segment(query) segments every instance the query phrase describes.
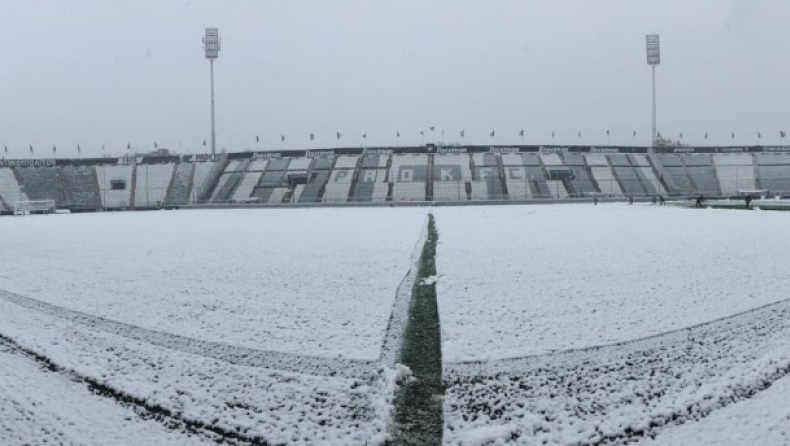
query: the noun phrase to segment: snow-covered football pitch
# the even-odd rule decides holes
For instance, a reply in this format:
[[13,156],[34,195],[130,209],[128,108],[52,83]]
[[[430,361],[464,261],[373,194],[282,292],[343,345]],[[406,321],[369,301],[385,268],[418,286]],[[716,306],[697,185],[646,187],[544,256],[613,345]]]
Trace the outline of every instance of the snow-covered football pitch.
[[[790,214],[782,212],[694,209],[623,204],[575,205],[173,211],[33,216],[0,219],[0,445],[213,444],[219,440],[234,444],[373,445],[399,442],[398,391],[420,379],[399,364],[414,289],[427,286],[435,289],[441,345],[443,443],[455,445],[522,444],[790,444],[790,376],[790,297],[787,293]],[[435,277],[417,277],[430,212],[439,232]]]

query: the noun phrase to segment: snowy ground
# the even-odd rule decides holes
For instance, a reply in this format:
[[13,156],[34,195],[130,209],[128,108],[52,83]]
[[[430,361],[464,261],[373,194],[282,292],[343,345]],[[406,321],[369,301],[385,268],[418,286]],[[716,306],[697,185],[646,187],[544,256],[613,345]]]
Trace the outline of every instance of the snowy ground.
[[0,289],[68,308],[138,326],[204,340],[217,341],[256,349],[328,357],[340,357],[369,360],[378,358],[399,283],[410,268],[411,255],[427,220],[422,210],[376,208],[372,209],[328,209],[177,211],[40,216],[0,219],[0,244],[5,252],[0,258]]
[[[589,445],[610,444],[789,444],[786,401],[790,394],[790,305],[784,261],[790,245],[790,214],[612,204],[598,205],[559,205],[408,208],[185,211],[0,218],[0,445],[45,444],[205,444],[224,433],[243,445],[263,441],[273,444],[381,445],[389,438],[396,382],[404,371],[393,363],[400,330],[391,328],[404,321],[427,211],[435,214],[439,235],[437,274],[423,282],[436,284],[442,331],[444,444],[463,446],[511,444]],[[88,384],[108,389],[127,403],[90,393]],[[42,357],[58,367],[55,372],[40,369]],[[150,419],[155,413],[166,413],[164,423]]]
[[443,359],[448,362],[508,358],[631,340],[698,324],[786,298],[787,268],[781,261],[790,251],[790,214],[681,209],[673,207],[616,204],[598,205],[563,205],[436,209],[440,241],[437,254],[438,295],[443,334]]
[[669,428],[654,439],[648,439],[637,444],[643,446],[671,446],[680,445],[713,446],[725,445],[732,446],[773,445],[790,445],[790,376],[777,381],[770,387],[752,398],[724,408],[711,414],[703,420]]
[[[655,435],[660,444],[704,444],[705,433],[684,437],[698,422],[704,432],[710,414],[738,413],[739,404],[764,414],[783,396],[747,400],[790,373],[790,301],[786,293],[786,269],[781,261],[790,247],[790,214],[619,205],[502,207],[474,213],[473,209],[441,209],[435,212],[441,239],[437,255],[437,288],[443,334],[444,377],[448,388],[444,399],[445,443],[455,445],[524,444],[579,445],[624,444]],[[785,427],[764,436],[741,423],[738,439],[751,437],[766,445],[784,445]],[[783,411],[764,421],[765,427],[782,425]]]
[[73,377],[48,371],[29,357],[0,342],[0,439],[4,446],[43,445],[47,439],[63,446],[127,444],[132,437],[138,444],[170,446],[203,445],[217,445],[210,437],[189,434],[181,430],[172,430],[157,421],[143,418],[130,407],[119,405],[113,399],[98,397],[82,383],[75,381]]
[[[244,443],[265,441],[273,444],[378,445],[385,441],[390,420],[397,369],[382,366],[362,377],[316,376],[234,364],[213,358],[159,346],[106,332],[103,328],[74,322],[0,299],[0,328],[2,334],[24,349],[53,363],[69,375],[101,385],[120,395],[134,400],[149,413],[164,411],[173,414],[176,421],[210,427],[224,434],[232,434]],[[39,423],[56,422],[58,407],[51,413],[31,408],[27,421],[15,416],[4,424],[8,431],[26,440],[23,444],[46,444],[56,439],[58,431],[33,429]],[[93,432],[105,429],[107,425],[90,426],[83,423],[85,430],[77,432],[72,440],[78,444],[137,444],[128,436],[125,442],[104,443],[97,440],[110,434]],[[25,388],[24,371],[9,370],[9,387]],[[4,433],[0,430],[0,444],[5,444]],[[20,404],[19,398],[12,395],[13,404]]]

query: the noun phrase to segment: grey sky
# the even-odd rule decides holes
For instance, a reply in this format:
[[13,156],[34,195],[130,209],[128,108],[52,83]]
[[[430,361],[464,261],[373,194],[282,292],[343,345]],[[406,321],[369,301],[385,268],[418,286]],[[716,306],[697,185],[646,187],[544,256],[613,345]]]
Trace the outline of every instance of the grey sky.
[[682,130],[685,142],[710,144],[730,144],[730,131],[736,132],[735,144],[780,144],[779,129],[790,131],[790,46],[790,2],[779,0],[612,0],[588,2],[551,0],[437,1],[207,1],[203,0],[112,2],[93,0],[5,0],[0,22],[5,55],[0,73],[0,143],[9,145],[8,158],[29,157],[28,144],[33,144],[37,156],[48,156],[56,143],[59,157],[75,156],[78,142],[86,155],[100,155],[102,142],[112,154],[124,153],[127,142],[141,151],[152,148],[153,143],[182,152],[206,151],[201,142],[209,137],[209,72],[200,41],[206,26],[218,26],[223,47],[216,65],[218,147],[233,150],[256,149],[255,135],[262,136],[258,149],[281,149],[280,134],[286,134],[285,149],[309,149],[309,132],[316,133],[314,148],[336,147],[335,131],[343,133],[342,146],[360,146],[362,132],[368,131],[368,145],[395,145],[395,131],[401,131],[400,145],[422,143],[419,131],[426,130],[426,142],[433,141],[428,126],[436,125],[436,138],[459,142],[458,131],[465,129],[467,144],[490,144],[490,130],[496,130],[495,144],[519,144],[518,130],[525,129],[525,143],[549,144],[555,128],[557,144],[607,144],[606,129],[611,130],[611,144],[649,144],[650,125],[650,70],[645,61],[644,34],[661,33],[662,65],[658,67],[659,132],[674,139]]

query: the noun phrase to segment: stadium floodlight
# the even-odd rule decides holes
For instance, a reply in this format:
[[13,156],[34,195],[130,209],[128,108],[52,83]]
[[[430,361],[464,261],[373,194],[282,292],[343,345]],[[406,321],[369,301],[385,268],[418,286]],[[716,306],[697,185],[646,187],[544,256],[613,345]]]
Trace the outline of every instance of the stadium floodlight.
[[646,37],[646,45],[647,63],[652,67],[652,146],[655,147],[657,142],[656,107],[655,67],[660,64],[660,42],[658,34],[648,34]]
[[205,57],[209,60],[210,64],[211,102],[211,154],[216,155],[215,119],[214,104],[214,71],[213,67],[215,58],[217,60],[220,48],[221,40],[219,36],[217,28],[210,27],[205,29],[205,35],[203,39],[203,43],[205,51]]

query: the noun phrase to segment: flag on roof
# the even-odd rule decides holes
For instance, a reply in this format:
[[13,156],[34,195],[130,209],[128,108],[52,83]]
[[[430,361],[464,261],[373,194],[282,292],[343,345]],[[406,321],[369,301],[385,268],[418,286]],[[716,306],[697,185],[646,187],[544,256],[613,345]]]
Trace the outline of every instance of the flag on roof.
[[315,139],[314,134],[312,133],[310,133],[310,139],[311,141]]

